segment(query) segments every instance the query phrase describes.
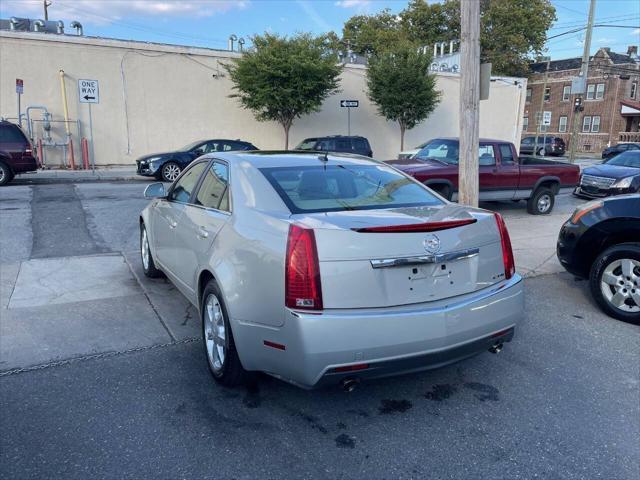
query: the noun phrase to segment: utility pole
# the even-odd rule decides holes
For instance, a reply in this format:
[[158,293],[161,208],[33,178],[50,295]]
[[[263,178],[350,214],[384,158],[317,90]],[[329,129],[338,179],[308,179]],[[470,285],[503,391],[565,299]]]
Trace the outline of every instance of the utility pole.
[[51,0],[43,0],[44,16],[44,20],[47,21],[48,21],[48,7],[52,4]]
[[479,199],[479,126],[480,78],[480,2],[475,0],[461,0],[461,34],[460,55],[461,71],[460,94],[460,140],[459,163],[459,191],[458,202],[462,204],[477,207]]
[[[540,103],[539,110],[536,116],[536,120],[538,123],[536,132],[534,148],[533,153],[534,157],[538,152],[538,140],[542,125],[543,121],[544,102],[544,98],[547,86],[548,79],[548,75],[550,64],[550,59],[548,59],[546,64],[546,68],[544,78],[542,92]],[[544,145],[546,148],[546,128],[545,133]]]
[[582,92],[579,92],[574,102],[574,113],[570,143],[569,160],[573,164],[575,160],[575,152],[577,145],[578,130],[580,126],[580,113],[582,110],[582,95],[584,94],[587,87],[589,62],[591,42],[596,0],[591,0],[590,5],[583,52],[580,76],[583,82],[582,85],[583,87]]

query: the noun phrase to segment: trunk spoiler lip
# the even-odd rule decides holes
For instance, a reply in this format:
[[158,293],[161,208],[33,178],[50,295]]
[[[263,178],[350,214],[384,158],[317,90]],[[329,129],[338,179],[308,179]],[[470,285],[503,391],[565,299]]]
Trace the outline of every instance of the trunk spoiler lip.
[[475,217],[468,219],[430,222],[412,224],[388,225],[383,226],[365,227],[353,228],[350,230],[360,233],[409,233],[432,232],[445,230],[455,228],[472,224],[478,221]]

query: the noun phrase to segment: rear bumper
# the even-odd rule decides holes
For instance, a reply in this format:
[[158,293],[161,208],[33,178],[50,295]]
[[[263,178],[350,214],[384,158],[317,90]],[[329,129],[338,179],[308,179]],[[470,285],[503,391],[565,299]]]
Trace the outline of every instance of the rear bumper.
[[[516,274],[512,279],[474,293],[442,301],[404,307],[376,309],[326,310],[320,314],[288,310],[285,325],[278,330],[240,324],[233,330],[243,366],[251,370],[261,370],[302,387],[309,388],[335,383],[346,377],[376,378],[436,368],[458,361],[486,350],[493,344],[511,341],[516,323],[523,317],[524,297],[522,278]],[[264,345],[264,340],[285,346],[285,350],[274,349]],[[354,365],[361,367],[356,371],[339,371]]]

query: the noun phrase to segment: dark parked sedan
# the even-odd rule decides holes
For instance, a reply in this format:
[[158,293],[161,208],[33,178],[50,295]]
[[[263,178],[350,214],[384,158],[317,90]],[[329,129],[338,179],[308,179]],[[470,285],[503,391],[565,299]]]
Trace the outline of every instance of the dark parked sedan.
[[211,140],[202,140],[191,143],[176,151],[146,155],[136,160],[137,168],[137,174],[144,176],[151,176],[167,182],[173,182],[180,174],[183,169],[195,159],[205,154],[216,152],[241,151],[244,150],[259,150],[253,144],[239,140],[215,139]]
[[564,268],[571,273],[580,277],[589,279],[592,295],[603,310],[612,317],[633,323],[640,323],[640,195],[635,194],[610,198],[587,203],[576,210],[572,216],[563,226],[560,232],[557,244],[557,255]]
[[19,126],[7,121],[0,121],[0,186],[6,185],[18,174],[37,170],[38,164],[36,159],[33,154],[33,146],[27,136]]
[[640,192],[640,150],[635,150],[622,153],[598,165],[584,169],[581,176],[580,184],[573,193],[577,196],[589,198],[596,198],[629,193],[636,193]]
[[372,157],[372,150],[368,140],[364,137],[358,136],[349,136],[336,135],[332,136],[308,138],[302,141],[295,149],[302,151],[318,151],[340,153],[349,153]]
[[611,158],[621,153],[628,151],[640,150],[640,144],[636,143],[622,143],[609,147],[608,147],[602,151],[602,159],[606,159]]

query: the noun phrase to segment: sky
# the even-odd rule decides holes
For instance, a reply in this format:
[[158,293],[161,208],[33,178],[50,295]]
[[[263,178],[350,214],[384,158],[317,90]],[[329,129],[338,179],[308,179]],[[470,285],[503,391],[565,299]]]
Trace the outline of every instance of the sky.
[[[386,8],[397,13],[406,7],[408,0],[50,0],[49,20],[63,20],[67,26],[73,19],[83,23],[85,35],[226,49],[228,37],[232,34],[245,38],[248,45],[253,34],[268,32],[287,35],[303,31],[317,34],[331,31],[340,32],[345,21],[355,14],[374,14]],[[640,0],[597,0],[595,22],[607,26],[595,28],[592,40],[592,54],[600,47],[609,47],[614,51],[626,53],[627,46],[640,44]],[[548,34],[548,38],[586,24],[590,0],[551,0],[556,8],[557,20]],[[548,40],[546,54],[555,59],[582,56],[584,30]],[[43,18],[43,0],[0,0],[0,18],[20,17]],[[631,26],[635,28],[616,28],[616,26]]]

